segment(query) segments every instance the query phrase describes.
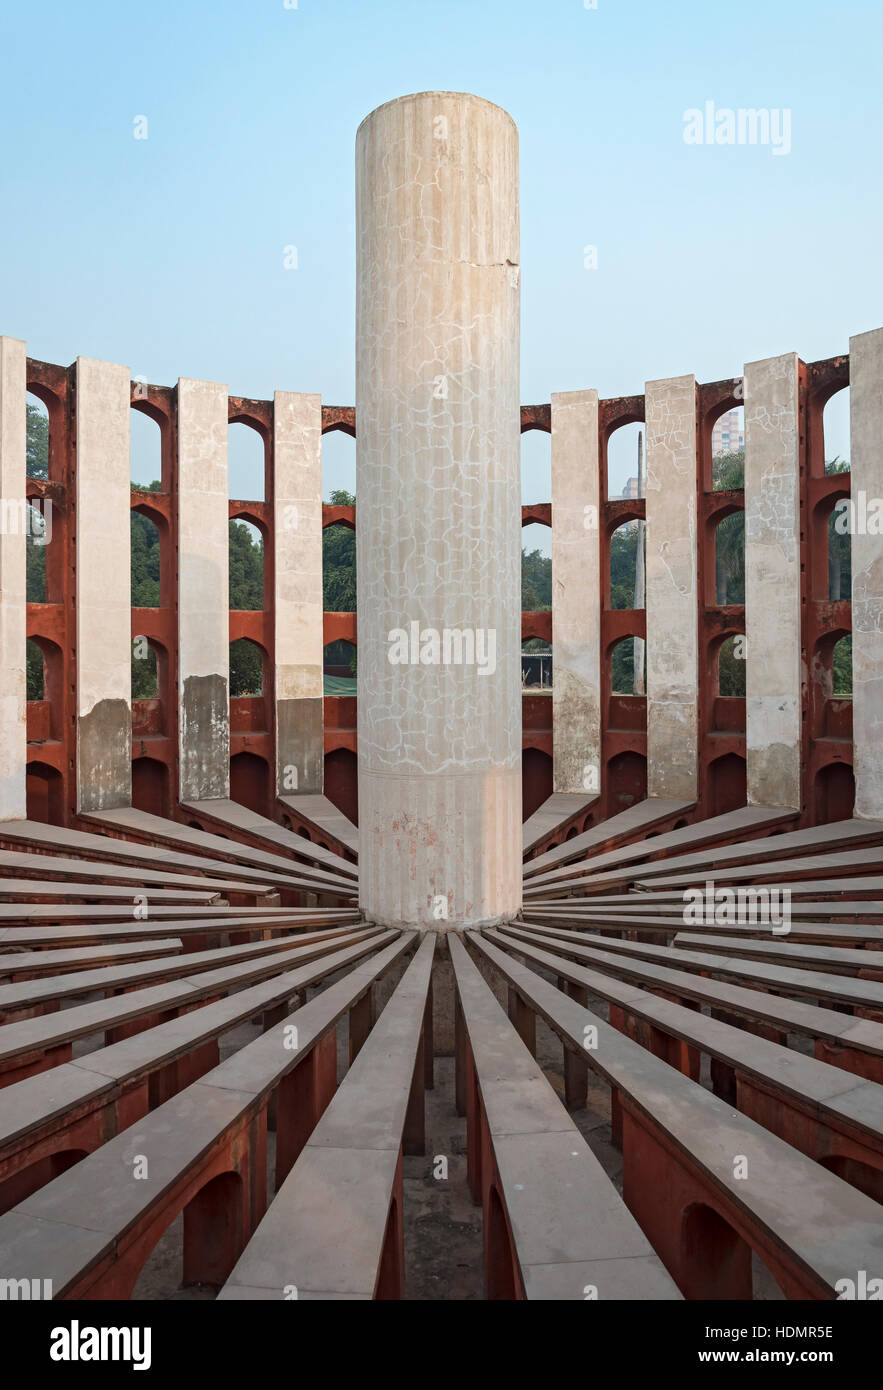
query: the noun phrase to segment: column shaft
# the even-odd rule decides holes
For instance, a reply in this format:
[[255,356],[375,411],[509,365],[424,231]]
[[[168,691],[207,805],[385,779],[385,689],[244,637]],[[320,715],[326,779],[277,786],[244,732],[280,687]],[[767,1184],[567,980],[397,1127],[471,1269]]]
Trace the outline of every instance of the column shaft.
[[184,802],[229,797],[229,516],[227,470],[228,412],[226,386],[189,379],[178,380],[178,650],[180,799]]
[[0,337],[0,546],[0,821],[26,818],[26,771],[27,751],[26,710],[26,538],[28,522],[26,495],[26,346],[23,341],[6,336]]
[[747,645],[746,702],[747,785],[749,803],[796,809],[801,807],[801,741],[802,719],[799,422],[799,360],[793,352],[745,365],[745,608]]
[[552,579],[553,676],[552,699],[554,792],[597,794],[601,791],[601,682],[600,513],[598,439],[598,392],[589,390],[551,395]]
[[697,417],[695,377],[685,376],[646,383],[646,615],[648,796],[694,800],[698,793],[698,596],[697,573]]
[[324,760],[323,692],[323,625],[321,403],[320,396],[277,391],[274,400],[275,685],[277,794],[284,795],[322,792]]
[[131,805],[131,598],[130,375],[129,368],[79,357],[76,366],[76,476],[77,804],[80,813]]
[[378,920],[436,928],[509,918],[519,909],[521,872],[519,256],[516,129],[504,111],[474,97],[427,92],[382,106],[362,124],[357,139],[357,487],[360,881],[363,908]]
[[851,540],[852,578],[853,702],[853,757],[856,785],[855,816],[883,820],[883,536],[879,522],[883,499],[883,328],[852,337],[850,341],[850,456],[852,513],[855,518]]

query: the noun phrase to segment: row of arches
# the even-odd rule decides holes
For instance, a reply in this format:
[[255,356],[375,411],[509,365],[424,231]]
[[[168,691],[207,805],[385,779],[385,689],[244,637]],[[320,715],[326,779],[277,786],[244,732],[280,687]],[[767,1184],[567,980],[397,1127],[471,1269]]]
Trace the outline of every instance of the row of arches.
[[[228,429],[228,472],[230,497],[264,502],[268,497],[269,436],[264,423],[243,404],[242,412],[232,417]],[[135,381],[130,434],[131,480],[139,490],[168,490],[164,475],[162,421],[148,403],[145,384]],[[639,442],[645,429],[641,421],[625,420],[610,432],[604,452],[608,499],[637,496]],[[526,430],[522,437],[522,503],[526,506],[547,503],[551,495],[550,438],[545,430]],[[323,469],[328,497],[336,490],[355,494],[355,441],[347,431],[333,430],[323,436]],[[825,472],[835,471],[849,453],[849,409],[848,386],[830,395],[823,412]],[[43,399],[32,390],[28,396],[28,477],[49,478],[50,415]],[[729,458],[744,449],[744,408],[740,405],[727,406],[710,424],[712,458]],[[731,467],[713,467],[710,484],[713,489],[732,487]]]
[[[161,509],[144,500],[134,507],[132,522],[132,602],[134,607],[166,607],[163,556],[168,540],[168,526]],[[264,584],[265,525],[260,517],[243,512],[230,521],[230,608],[242,611],[259,611],[269,606]],[[716,519],[714,535],[714,587],[717,605],[738,605],[744,602],[744,513],[734,507]],[[617,526],[610,537],[609,608],[639,609],[645,606],[637,563],[639,521],[630,518]],[[548,528],[535,521],[524,528],[523,610],[540,610],[550,607],[552,583]],[[850,597],[850,536],[842,527],[837,503],[849,494],[848,476],[841,491],[824,499],[820,516],[828,524],[828,597],[834,601]],[[229,427],[231,439],[250,437],[254,466],[240,475],[245,487],[231,482],[231,492],[262,502],[265,492],[267,438],[255,421],[233,419]],[[148,493],[164,487],[161,476],[145,482],[148,473],[162,473],[162,467],[144,468],[144,430],[155,436],[156,462],[161,465],[161,427],[137,400],[133,405],[133,469],[140,475],[139,488]],[[45,516],[35,507],[30,525],[28,596],[30,602],[59,601],[59,596],[47,592]],[[49,473],[50,428],[47,407],[33,395],[29,400],[28,475],[44,479]],[[355,611],[354,550],[350,575],[344,581],[342,593],[338,574],[326,576],[326,611]],[[714,485],[736,490],[742,483],[739,454],[723,452],[713,456]],[[354,539],[346,522],[337,522],[326,530],[326,553],[339,571],[343,548],[353,549]],[[552,483],[535,456],[540,448],[545,459],[551,444],[545,431],[528,430],[523,437],[525,449],[533,450],[530,477],[542,474],[546,499]],[[614,429],[608,439],[608,469],[616,441],[642,437],[643,423],[632,420]],[[825,424],[833,412],[842,420],[848,387],[829,398],[824,409]],[[353,449],[352,437],[336,429],[324,437],[328,447]],[[641,490],[637,475],[631,474],[620,495],[637,498]],[[836,472],[847,466],[837,452],[824,463],[827,472]],[[742,443],[741,427],[720,435],[725,450],[730,439]],[[743,415],[740,407],[725,412],[724,418]]]
[[[260,814],[268,814],[275,800],[273,770],[267,758],[258,753],[245,750],[233,754],[230,759],[230,790],[232,799]],[[132,805],[157,816],[170,816],[173,809],[173,770],[167,762],[148,754],[132,759]],[[64,795],[64,778],[59,769],[35,757],[27,764],[27,810],[29,819],[58,825],[63,819]],[[325,759],[325,795],[351,820],[356,822],[358,817],[356,755],[349,748],[338,748],[327,753]],[[296,828],[289,818],[289,828]]]

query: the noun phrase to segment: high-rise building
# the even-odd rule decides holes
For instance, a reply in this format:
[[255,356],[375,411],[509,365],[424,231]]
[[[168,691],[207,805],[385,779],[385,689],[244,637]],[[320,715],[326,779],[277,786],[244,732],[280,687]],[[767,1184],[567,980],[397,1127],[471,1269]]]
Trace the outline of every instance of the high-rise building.
[[742,412],[738,409],[731,409],[718,418],[713,428],[712,435],[712,456],[738,452],[744,449],[744,433]]

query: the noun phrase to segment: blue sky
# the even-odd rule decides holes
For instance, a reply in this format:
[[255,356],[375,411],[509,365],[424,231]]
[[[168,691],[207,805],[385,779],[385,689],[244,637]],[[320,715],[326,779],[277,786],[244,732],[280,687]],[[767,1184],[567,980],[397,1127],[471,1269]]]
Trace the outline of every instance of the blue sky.
[[[427,89],[470,90],[509,109],[520,129],[524,308],[522,401],[548,400],[551,391],[596,386],[603,396],[640,392],[646,379],[693,371],[701,381],[739,374],[745,361],[793,349],[809,360],[847,351],[849,335],[883,325],[880,269],[883,124],[879,94],[883,11],[877,0],[745,0],[736,7],[699,0],[598,0],[594,11],[579,0],[437,0],[276,0],[53,3],[6,5],[0,22],[3,152],[0,164],[0,331],[27,339],[31,355],[66,364],[82,354],[128,364],[134,374],[169,385],[183,374],[226,382],[232,393],[266,398],[277,388],[320,392],[327,403],[351,403],[354,395],[354,134],[373,107],[404,93]],[[762,146],[687,146],[683,112],[712,100],[716,107],[791,110],[792,150],[786,157]],[[326,488],[352,482],[352,444],[336,436],[327,450]],[[541,441],[533,441],[525,498],[545,495]],[[832,409],[830,452],[848,455],[844,409]],[[298,269],[283,268],[284,247],[297,246]],[[598,269],[584,268],[585,246],[598,246]],[[137,116],[148,119],[148,139],[132,137]]]

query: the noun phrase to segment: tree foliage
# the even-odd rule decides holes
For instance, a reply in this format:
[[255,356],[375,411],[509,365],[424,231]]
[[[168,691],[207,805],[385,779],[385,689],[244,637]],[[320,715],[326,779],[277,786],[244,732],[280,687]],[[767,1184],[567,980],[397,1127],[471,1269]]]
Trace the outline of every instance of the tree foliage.
[[27,476],[34,479],[48,480],[49,429],[48,415],[28,400],[26,408],[26,466]]
[[552,557],[544,556],[538,548],[531,551],[522,548],[522,611],[529,612],[550,611],[552,606]]
[[[325,612],[354,612],[356,608],[356,543],[355,532],[347,526],[337,524],[323,530],[323,601]],[[330,501],[333,506],[355,506],[355,496],[342,488],[331,492]]]

